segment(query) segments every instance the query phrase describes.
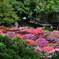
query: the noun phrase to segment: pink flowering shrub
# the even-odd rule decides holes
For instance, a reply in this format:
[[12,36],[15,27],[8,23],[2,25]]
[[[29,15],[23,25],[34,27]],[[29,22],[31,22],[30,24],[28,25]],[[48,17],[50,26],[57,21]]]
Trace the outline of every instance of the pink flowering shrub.
[[4,35],[3,36],[6,34],[2,32],[4,31],[0,31],[0,35]]
[[33,30],[33,34],[37,36],[43,36],[43,32],[41,28],[38,28]]
[[25,29],[21,30],[24,31],[28,32],[33,33],[33,30],[31,29]]
[[[21,27],[17,28],[13,27],[8,30],[17,30],[18,32],[14,31],[13,33],[13,31],[7,32],[9,31],[5,32],[2,32],[4,31],[0,30],[0,34],[4,36],[7,36],[9,38],[15,38],[13,37],[22,38],[20,39],[24,41],[23,44],[24,42],[27,46],[34,49],[34,52],[35,50],[38,54],[43,56],[48,53],[48,54],[54,53],[53,54],[55,53],[54,52],[58,51],[59,53],[59,36],[58,38],[59,34],[59,31],[53,31],[48,33],[44,32],[43,31],[41,28],[33,29],[28,29],[28,27]],[[44,54],[42,53],[43,51],[47,53]],[[36,46],[34,47],[30,45],[32,45]],[[19,42],[16,42],[17,45]],[[50,57],[49,55],[47,56]],[[19,32],[19,31],[20,31],[21,32]],[[30,47],[30,46],[31,46],[32,47]],[[56,53],[56,55],[57,55],[57,54]]]
[[8,38],[12,38],[16,37],[16,33],[14,32],[8,32],[4,35],[7,36]]
[[21,31],[24,31],[29,32],[35,35],[36,36],[43,36],[43,32],[41,28],[36,28],[38,29],[25,29]]
[[50,32],[50,35],[52,35],[58,38],[59,38],[59,31],[53,30],[55,31]]
[[17,30],[17,28],[13,27],[8,30]]
[[54,42],[54,47],[57,48],[55,47],[59,47],[59,42],[58,40],[55,44]]
[[3,31],[0,31],[0,33],[3,33]]
[[24,39],[24,43],[27,45],[33,45],[37,43],[33,40],[26,39],[25,41]]
[[42,51],[42,49],[38,46],[35,47],[33,47],[35,51],[39,51],[37,50]]
[[50,32],[51,35],[58,35],[59,33],[59,31],[53,30],[55,31]]
[[56,48],[52,50],[47,53],[53,53],[57,51],[59,52],[59,48]]
[[24,28],[22,27],[17,28],[20,30],[21,30]]
[[48,44],[48,40],[47,42],[44,38],[39,38],[35,41],[40,45],[38,46],[43,47],[47,45]]
[[26,39],[34,39],[36,37],[32,34],[26,34],[21,38]]
[[34,52],[35,50],[38,54],[42,55],[42,48],[38,46],[34,47],[33,46]]
[[47,35],[47,40],[53,42],[57,41],[58,39],[58,38],[52,35],[48,36]]
[[46,46],[42,48],[42,51],[48,52],[53,50],[54,48],[55,47]]

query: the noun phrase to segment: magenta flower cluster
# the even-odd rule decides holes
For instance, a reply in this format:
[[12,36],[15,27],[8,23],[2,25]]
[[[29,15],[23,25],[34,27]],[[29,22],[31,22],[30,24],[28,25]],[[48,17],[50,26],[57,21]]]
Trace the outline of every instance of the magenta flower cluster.
[[36,37],[32,34],[26,34],[21,38],[26,39],[34,39]]
[[52,41],[57,41],[58,39],[58,38],[52,35],[51,35],[47,37],[47,40]]
[[53,49],[54,50],[47,52],[50,53],[54,54],[56,51],[59,52],[59,48],[57,48]]
[[58,35],[59,33],[59,31],[55,31],[57,30],[50,32],[51,35]]
[[17,36],[15,32],[8,32],[4,35],[7,36],[9,38],[13,38]]
[[58,47],[59,49],[59,41],[57,41],[54,45],[55,49],[56,48]]
[[48,44],[48,40],[47,42],[44,38],[39,38],[35,41],[40,45],[38,46],[43,47],[47,45]]

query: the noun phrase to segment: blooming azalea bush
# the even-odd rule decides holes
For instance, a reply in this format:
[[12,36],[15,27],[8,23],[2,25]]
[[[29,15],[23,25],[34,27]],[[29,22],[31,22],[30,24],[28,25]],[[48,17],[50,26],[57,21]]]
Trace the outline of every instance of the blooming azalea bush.
[[48,52],[54,50],[54,47],[46,46],[42,48],[43,51]]
[[32,39],[30,40],[35,39],[35,36],[32,34],[26,34],[21,38],[26,39]]
[[48,35],[46,39],[51,42],[55,42],[59,39],[55,36],[51,35],[49,37]]
[[[0,35],[2,35],[0,38],[0,45],[3,45],[0,47],[3,47],[3,49],[6,48],[8,49],[3,51],[6,51],[5,54],[6,55],[7,55],[6,59],[7,58],[11,59],[9,58],[13,59],[12,55],[7,54],[10,53],[10,52],[7,52],[12,50],[13,52],[14,50],[14,54],[11,52],[12,54],[15,55],[16,55],[14,58],[14,59],[18,59],[16,58],[21,59],[22,59],[23,56],[23,59],[40,59],[41,58],[42,59],[46,58],[47,59],[57,59],[59,55],[59,31],[52,31],[47,33],[45,32],[40,28],[32,29],[27,28],[29,27],[25,27],[13,28],[15,27],[8,29],[12,31],[3,32],[5,31],[0,30]],[[4,54],[2,52],[0,55],[3,56],[4,59],[6,57],[2,55]],[[15,57],[17,56],[17,58]],[[33,58],[32,57],[33,55]]]
[[42,37],[44,32],[43,31],[41,28],[36,28],[38,29],[34,29],[33,33],[34,35]]
[[47,42],[44,38],[38,38],[36,41],[40,47],[43,47],[47,45],[48,44],[48,40]]
[[37,43],[33,40],[26,39],[25,41],[24,39],[24,43],[29,46],[31,45],[35,45]]
[[21,31],[24,31],[29,32],[35,35],[36,36],[41,36],[42,37],[44,32],[43,31],[41,28],[36,28],[38,29],[25,29]]
[[9,38],[11,38],[16,37],[16,33],[14,32],[8,32],[4,35],[7,36]]

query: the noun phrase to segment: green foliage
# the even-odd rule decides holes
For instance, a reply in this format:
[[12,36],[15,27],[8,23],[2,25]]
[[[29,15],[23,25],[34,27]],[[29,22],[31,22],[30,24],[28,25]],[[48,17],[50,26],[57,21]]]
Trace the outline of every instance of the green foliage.
[[5,23],[7,25],[13,23],[17,20],[18,20],[18,17],[15,11],[14,10],[14,9],[10,3],[9,1],[11,0],[1,0],[3,1],[0,0],[0,24],[4,23],[3,24]]
[[10,39],[4,36],[1,36],[0,34],[0,58],[3,59],[40,59],[41,56],[37,53],[31,48],[28,46],[24,44],[23,40],[18,38],[18,37]]
[[0,45],[0,49],[3,48],[7,47],[4,45],[5,44],[1,42]]
[[[40,21],[44,20],[42,21],[47,20],[45,21],[55,20],[59,20],[59,0],[0,0],[0,24],[8,25],[9,24],[14,23],[17,19],[17,21],[22,20],[23,20],[23,17],[26,17],[26,19],[33,19],[35,22],[35,20],[39,21],[42,20]],[[37,19],[38,19],[39,20],[37,20]]]
[[49,21],[50,20],[58,20],[59,18],[59,14],[58,16],[59,12],[59,0],[21,0],[23,1],[18,0],[17,4],[15,6],[19,8],[17,8],[18,14],[21,18],[22,19],[24,17],[28,18],[26,19],[31,19],[32,17],[33,21],[35,18],[38,22],[40,20],[37,20],[37,19]]
[[58,8],[59,4],[58,0],[51,0],[47,1],[48,4],[46,6],[46,13],[48,13],[59,12],[59,6]]

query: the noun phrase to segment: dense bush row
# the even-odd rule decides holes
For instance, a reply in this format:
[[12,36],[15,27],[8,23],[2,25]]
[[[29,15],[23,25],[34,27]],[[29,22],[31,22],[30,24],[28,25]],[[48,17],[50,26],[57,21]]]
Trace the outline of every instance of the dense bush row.
[[59,57],[59,31],[55,31],[57,30],[49,32],[44,32],[41,28],[33,29],[28,29],[27,27],[13,28],[15,27],[11,28],[7,31],[2,31],[5,29],[0,29],[0,35],[1,33],[0,38],[0,58],[5,59],[58,59]]

